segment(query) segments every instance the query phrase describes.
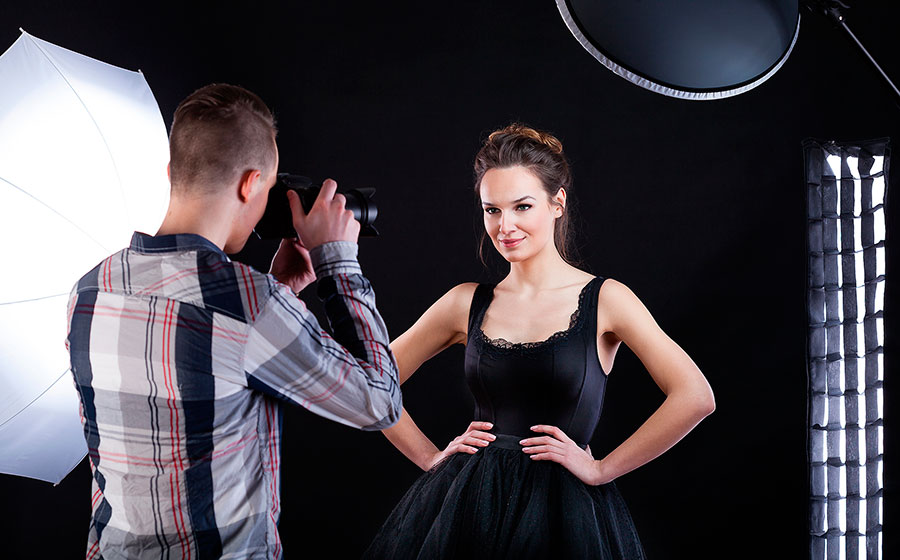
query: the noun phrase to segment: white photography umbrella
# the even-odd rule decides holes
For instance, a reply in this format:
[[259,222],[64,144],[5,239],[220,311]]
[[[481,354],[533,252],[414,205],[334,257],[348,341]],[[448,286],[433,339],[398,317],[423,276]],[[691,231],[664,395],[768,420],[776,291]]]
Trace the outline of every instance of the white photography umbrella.
[[30,477],[57,483],[85,456],[86,448],[79,416],[78,400],[64,343],[68,294],[77,280],[108,255],[128,245],[133,230],[155,233],[164,216],[168,198],[168,144],[165,126],[149,86],[141,73],[121,69],[37,39],[25,33],[0,57],[0,255],[3,270],[0,276],[0,472]]

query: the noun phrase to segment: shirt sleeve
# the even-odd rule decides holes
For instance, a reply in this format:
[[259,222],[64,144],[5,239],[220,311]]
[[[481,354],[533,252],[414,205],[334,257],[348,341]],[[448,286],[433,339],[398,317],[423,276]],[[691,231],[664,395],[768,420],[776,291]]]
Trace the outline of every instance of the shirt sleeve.
[[331,242],[315,248],[310,253],[318,281],[317,290],[332,328],[333,336],[323,329],[316,318],[287,286],[272,280],[272,294],[250,328],[244,359],[244,369],[249,387],[304,407],[323,417],[364,430],[380,430],[393,425],[399,418],[402,408],[397,366],[390,351],[388,330],[376,308],[374,291],[362,273],[356,257],[357,244],[348,242]]

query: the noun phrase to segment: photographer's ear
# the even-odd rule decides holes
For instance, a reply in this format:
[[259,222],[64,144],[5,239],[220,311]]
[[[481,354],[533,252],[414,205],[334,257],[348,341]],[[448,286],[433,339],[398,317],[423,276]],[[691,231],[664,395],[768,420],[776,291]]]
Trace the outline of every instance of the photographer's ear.
[[255,190],[262,188],[261,177],[261,171],[256,169],[252,169],[244,172],[240,181],[238,194],[241,201],[245,203],[249,201],[254,194]]

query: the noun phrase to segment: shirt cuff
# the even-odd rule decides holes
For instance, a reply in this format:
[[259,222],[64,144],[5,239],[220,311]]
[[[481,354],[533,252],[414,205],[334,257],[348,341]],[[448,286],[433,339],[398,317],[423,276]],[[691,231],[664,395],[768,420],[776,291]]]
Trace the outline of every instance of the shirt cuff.
[[361,274],[361,269],[357,259],[358,247],[356,243],[345,241],[334,241],[325,243],[310,250],[310,257],[315,273],[318,278],[326,276],[344,274]]

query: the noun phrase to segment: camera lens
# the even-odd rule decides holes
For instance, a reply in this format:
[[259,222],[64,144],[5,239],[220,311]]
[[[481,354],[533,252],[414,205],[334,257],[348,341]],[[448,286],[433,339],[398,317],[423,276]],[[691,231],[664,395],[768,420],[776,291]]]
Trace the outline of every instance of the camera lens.
[[[253,230],[262,239],[296,238],[297,234],[294,229],[290,207],[287,196],[287,190],[294,190],[299,196],[303,211],[308,213],[317,197],[322,185],[314,184],[308,177],[286,173],[279,173],[274,186],[269,191],[267,205],[264,214]],[[375,192],[375,188],[361,188],[357,189],[338,190],[346,199],[345,207],[353,212],[355,219],[361,223],[360,236],[374,237],[379,234],[372,224],[377,217],[377,207],[373,199]]]

